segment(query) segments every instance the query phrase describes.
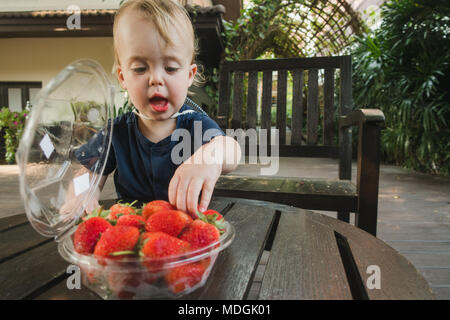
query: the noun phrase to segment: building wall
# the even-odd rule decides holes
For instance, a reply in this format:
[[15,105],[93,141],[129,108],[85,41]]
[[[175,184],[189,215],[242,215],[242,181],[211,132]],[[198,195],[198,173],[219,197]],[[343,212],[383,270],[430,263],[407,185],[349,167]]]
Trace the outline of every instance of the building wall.
[[80,58],[90,58],[95,60],[101,64],[105,70],[107,74],[111,75],[111,80],[116,81],[111,73],[114,60],[113,53],[113,45],[112,38],[14,38],[0,39],[0,81],[42,81],[43,87],[68,64]]

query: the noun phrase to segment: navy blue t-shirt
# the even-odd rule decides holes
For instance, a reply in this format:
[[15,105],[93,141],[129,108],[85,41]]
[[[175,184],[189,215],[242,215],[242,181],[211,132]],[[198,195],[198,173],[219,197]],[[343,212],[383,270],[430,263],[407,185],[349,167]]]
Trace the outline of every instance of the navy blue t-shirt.
[[[142,203],[154,200],[168,200],[168,188],[170,181],[179,165],[188,158],[202,145],[208,142],[215,136],[225,135],[216,122],[203,113],[187,111],[192,109],[185,104],[178,112],[183,113],[176,118],[176,128],[185,130],[175,130],[173,134],[156,143],[150,142],[140,131],[138,127],[138,116],[131,112],[115,118],[113,122],[113,136],[103,175],[107,175],[115,170],[114,181],[118,198],[127,202],[137,200]],[[91,140],[76,151],[76,157],[84,166],[93,171],[93,159],[99,159],[99,150],[105,138],[103,132],[99,132]],[[194,136],[194,128],[201,128],[201,135]],[[183,139],[191,139],[188,144],[178,144],[184,141]],[[171,158],[173,148],[176,156]],[[202,135],[208,130],[207,137]],[[187,149],[190,143],[191,149]],[[175,164],[172,159],[176,160]]]

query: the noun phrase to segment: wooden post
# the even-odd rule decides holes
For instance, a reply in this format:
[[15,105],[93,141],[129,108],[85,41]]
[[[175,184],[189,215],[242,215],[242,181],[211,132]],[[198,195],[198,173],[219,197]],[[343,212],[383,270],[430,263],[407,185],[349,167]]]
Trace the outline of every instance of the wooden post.
[[[340,95],[340,110],[341,116],[344,116],[352,110],[352,69],[351,56],[341,57],[341,72]],[[352,162],[351,127],[340,128],[339,135],[340,156],[339,169],[339,179],[347,180],[351,180]],[[349,212],[338,211],[337,215],[338,219],[349,223]]]
[[377,224],[379,176],[380,150],[380,134],[381,130],[380,126],[375,123],[362,123],[359,129],[358,162],[357,175],[358,211],[355,217],[355,225],[364,230],[376,236]]

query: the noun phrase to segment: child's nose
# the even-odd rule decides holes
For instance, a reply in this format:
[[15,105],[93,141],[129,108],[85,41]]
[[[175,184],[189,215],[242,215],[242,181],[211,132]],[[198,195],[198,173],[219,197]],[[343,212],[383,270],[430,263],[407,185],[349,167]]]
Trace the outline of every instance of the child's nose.
[[159,70],[153,69],[150,75],[149,83],[150,81],[150,86],[160,86],[163,84],[162,75],[161,77],[161,73]]

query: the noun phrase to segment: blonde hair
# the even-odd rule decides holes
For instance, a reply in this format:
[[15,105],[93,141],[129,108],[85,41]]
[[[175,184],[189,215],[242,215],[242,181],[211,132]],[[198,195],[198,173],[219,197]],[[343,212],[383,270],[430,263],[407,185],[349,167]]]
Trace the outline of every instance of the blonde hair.
[[[121,16],[128,10],[134,9],[143,14],[154,24],[158,32],[165,42],[170,45],[175,45],[169,35],[170,28],[176,28],[178,32],[183,38],[187,36],[192,39],[192,55],[191,64],[195,63],[198,52],[198,42],[195,36],[194,29],[188,13],[185,8],[176,2],[171,0],[129,0],[122,4],[115,14],[113,28],[114,50],[114,66],[113,70],[116,71],[120,63],[117,51],[115,39],[117,24]],[[204,79],[200,71],[203,67],[199,66],[193,82],[194,85],[199,85],[203,83]]]

